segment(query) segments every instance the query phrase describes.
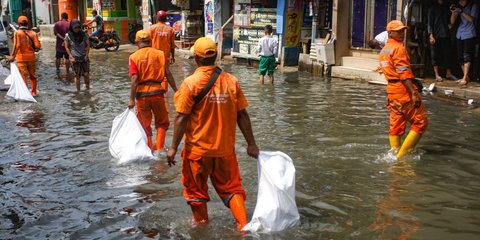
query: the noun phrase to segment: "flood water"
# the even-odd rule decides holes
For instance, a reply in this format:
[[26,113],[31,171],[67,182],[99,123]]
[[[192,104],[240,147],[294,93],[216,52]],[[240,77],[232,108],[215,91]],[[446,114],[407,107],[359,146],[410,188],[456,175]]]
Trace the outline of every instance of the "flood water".
[[[296,198],[302,225],[279,233],[241,236],[236,230],[233,218],[212,189],[209,207],[210,225],[197,227],[192,224],[190,209],[183,198],[179,164],[169,169],[165,160],[119,166],[107,149],[113,118],[127,108],[129,89],[127,61],[130,52],[123,47],[119,53],[107,53],[103,50],[92,50],[92,90],[76,93],[74,84],[55,78],[54,52],[47,48],[41,51],[38,69],[40,91],[37,104],[17,102],[4,98],[6,92],[0,92],[0,239],[138,239],[150,237],[165,239],[456,239],[478,239],[480,235],[480,137],[480,109],[429,97],[425,98],[430,124],[415,153],[399,163],[388,156],[388,115],[384,87],[361,82],[337,79],[327,80],[304,73],[276,73],[276,85],[258,85],[256,68],[240,65],[221,65],[224,69],[237,75],[249,102],[248,108],[257,142],[262,150],[285,152],[293,158],[296,169]],[[246,143],[237,130],[237,151],[243,182],[248,194],[246,205],[249,219],[255,207],[257,188],[257,164],[246,153]],[[177,84],[194,71],[193,61],[178,57],[172,68]],[[171,142],[172,126],[167,133],[167,144]],[[168,95],[171,106],[172,92]]]

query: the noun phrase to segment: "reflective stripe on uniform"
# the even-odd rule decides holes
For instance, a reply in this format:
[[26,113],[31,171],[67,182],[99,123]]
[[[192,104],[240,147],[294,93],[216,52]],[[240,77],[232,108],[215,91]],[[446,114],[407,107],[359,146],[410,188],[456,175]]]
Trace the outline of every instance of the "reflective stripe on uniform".
[[380,54],[388,54],[393,52],[393,49],[385,49],[385,48],[381,50]]
[[399,67],[395,69],[397,73],[400,73],[408,69],[410,67],[406,66],[403,66]]

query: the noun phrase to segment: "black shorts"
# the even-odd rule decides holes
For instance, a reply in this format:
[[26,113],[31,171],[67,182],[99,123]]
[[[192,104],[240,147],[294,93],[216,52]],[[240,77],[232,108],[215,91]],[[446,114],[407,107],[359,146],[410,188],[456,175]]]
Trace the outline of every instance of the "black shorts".
[[73,70],[76,76],[79,77],[89,73],[89,61],[85,62],[73,62],[72,67]]
[[60,51],[56,51],[56,59],[66,58],[64,59],[69,60],[69,57],[67,52]]

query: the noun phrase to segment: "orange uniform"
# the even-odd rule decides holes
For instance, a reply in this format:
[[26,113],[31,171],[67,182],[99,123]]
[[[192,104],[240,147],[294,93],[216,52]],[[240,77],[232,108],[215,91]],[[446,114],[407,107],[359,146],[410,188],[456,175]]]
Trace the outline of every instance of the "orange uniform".
[[[388,102],[387,106],[390,110],[390,126],[389,135],[404,135],[407,121],[411,123],[411,130],[421,134],[425,131],[428,124],[425,108],[423,103],[417,108],[414,107],[414,103],[411,99],[411,95],[405,86],[402,82],[407,79],[413,79],[414,77],[410,67],[410,62],[408,54],[402,43],[390,38],[385,46],[380,53],[379,57],[380,65],[388,83],[387,88]],[[413,87],[417,89],[415,85]]]
[[226,205],[234,194],[241,194],[245,199],[245,192],[242,187],[240,175],[235,152],[235,142],[237,119],[237,113],[246,108],[248,104],[237,80],[233,75],[222,72],[208,94],[199,103],[195,104],[194,99],[207,84],[216,66],[203,66],[196,69],[195,73],[184,80],[180,88],[174,96],[174,104],[177,112],[190,115],[185,128],[185,146],[182,155],[182,182],[184,186],[184,195],[189,203],[193,205],[210,200],[207,188],[207,180],[209,175],[218,194]]
[[35,49],[33,48],[32,43],[38,50],[41,46],[41,45],[35,32],[31,30],[21,28],[14,32],[14,46],[12,54],[15,58],[20,72],[25,82],[28,87],[28,80],[29,75],[32,89],[32,94],[35,95],[37,86],[36,77]]
[[[172,49],[175,48],[175,33],[173,28],[166,24],[162,22],[158,22],[158,23],[150,27],[150,34],[152,38],[152,47],[156,49],[160,50],[164,52],[165,59],[165,63],[168,69],[170,65],[170,57]],[[168,90],[168,84],[166,80],[163,84],[163,86],[167,92]]]
[[150,47],[146,47],[138,50],[130,56],[129,62],[130,68],[130,76],[137,75],[137,79],[138,85],[136,91],[136,96],[137,116],[148,137],[152,135],[151,123],[152,117],[152,111],[155,118],[155,126],[157,130],[160,128],[167,129],[169,126],[168,114],[165,107],[164,98],[165,89],[162,87],[162,83],[165,77],[165,65],[163,52]]
[[170,62],[171,49],[175,48],[175,33],[173,28],[166,24],[162,22],[158,22],[158,23],[150,27],[150,34],[152,38],[152,47],[159,50],[163,51],[165,56],[165,63],[169,66]]

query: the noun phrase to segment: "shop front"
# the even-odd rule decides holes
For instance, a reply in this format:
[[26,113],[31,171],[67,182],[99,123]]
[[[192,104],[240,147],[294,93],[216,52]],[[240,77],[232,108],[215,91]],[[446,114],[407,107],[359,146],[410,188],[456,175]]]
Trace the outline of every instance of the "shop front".
[[137,12],[139,1],[117,0],[84,0],[84,6],[79,13],[79,18],[83,17],[85,22],[89,21],[93,19],[92,11],[95,10],[103,17],[106,31],[115,30],[120,38],[122,42],[128,41],[129,24],[133,24],[136,23]]
[[[319,35],[325,32],[324,29],[331,29],[332,23],[331,10],[332,0],[284,0],[270,1],[248,0],[234,0],[234,19],[233,40],[232,57],[243,58],[258,60],[259,58],[256,48],[258,41],[264,34],[264,26],[270,23],[274,28],[274,37],[279,39],[279,46],[277,56],[278,62],[283,66],[290,66],[297,65],[299,61],[299,55],[302,51],[302,42],[305,46],[311,42],[312,34]],[[313,19],[321,19],[321,21],[313,21]]]
[[[234,12],[233,41],[233,45],[231,54],[233,57],[249,59],[259,60],[259,56],[256,47],[259,40],[264,34],[264,27],[267,25],[272,25],[273,29],[273,35],[279,42],[279,49],[281,49],[283,38],[283,10],[277,11],[277,9],[284,9],[282,5],[283,1],[274,1],[242,0],[234,0]],[[278,62],[278,57],[280,56],[279,51],[276,55]]]

